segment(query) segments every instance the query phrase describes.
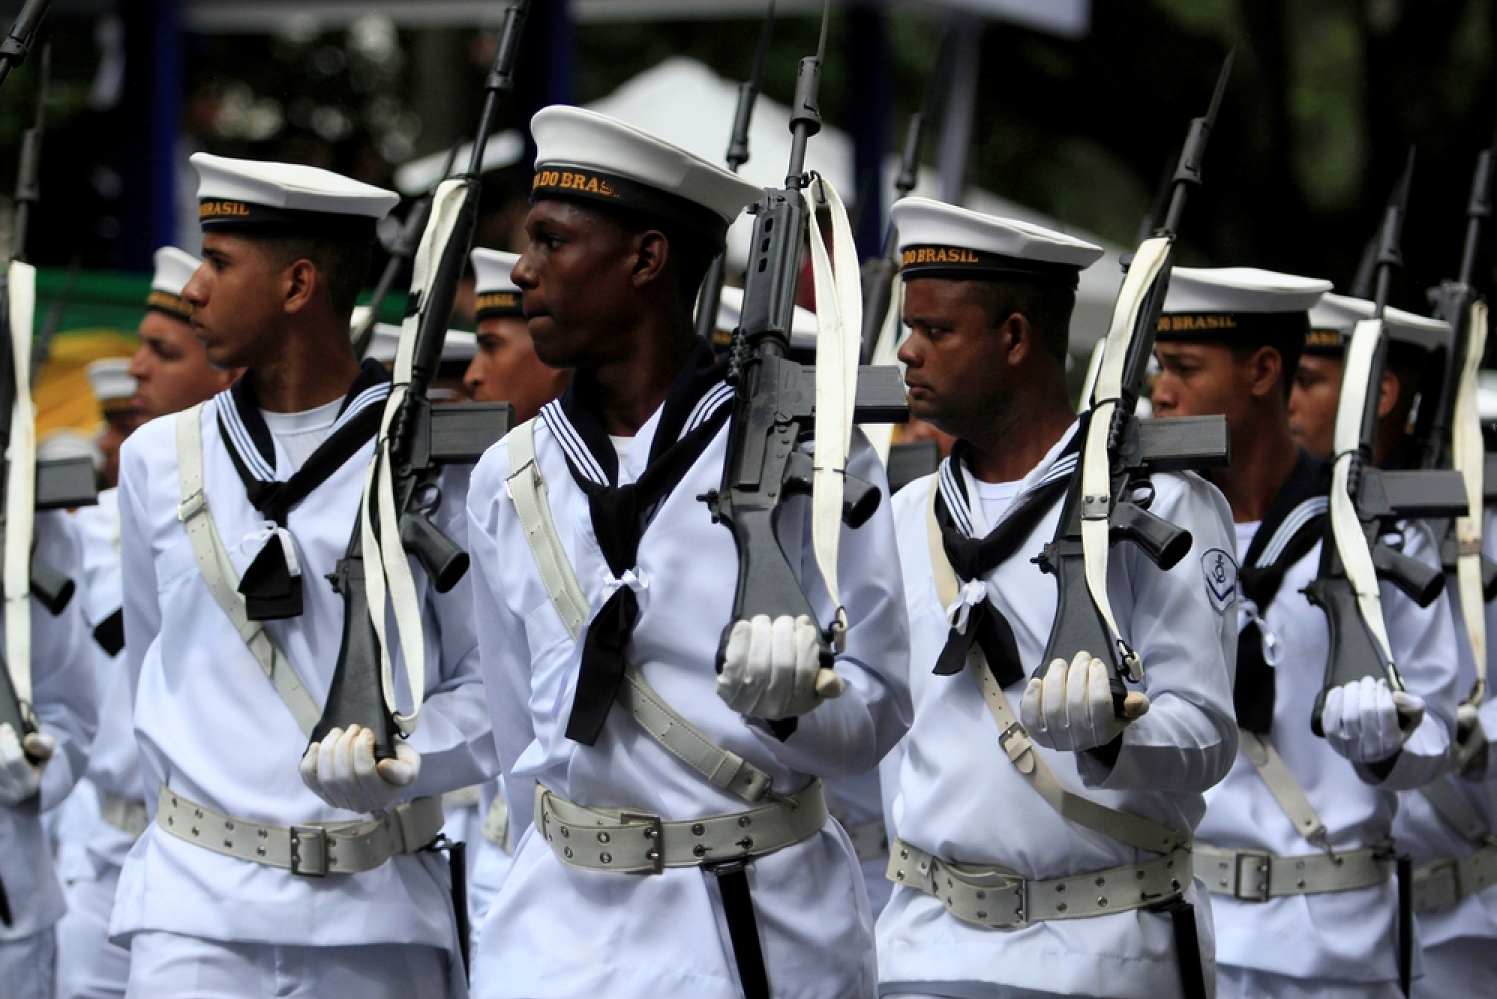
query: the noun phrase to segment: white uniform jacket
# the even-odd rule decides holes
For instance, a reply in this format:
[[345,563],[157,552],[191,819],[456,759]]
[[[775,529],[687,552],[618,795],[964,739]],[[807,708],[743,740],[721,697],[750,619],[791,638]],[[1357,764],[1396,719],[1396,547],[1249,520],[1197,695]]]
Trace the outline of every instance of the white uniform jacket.
[[[1384,780],[1337,754],[1310,727],[1312,707],[1322,688],[1330,648],[1326,616],[1301,593],[1318,573],[1321,545],[1317,544],[1290,566],[1271,604],[1257,610],[1278,645],[1271,741],[1327,827],[1332,848],[1351,850],[1378,844],[1390,838],[1400,790],[1424,785],[1445,771],[1455,725],[1457,647],[1450,609],[1444,595],[1424,610],[1386,581],[1379,588],[1392,654],[1410,692],[1424,699],[1427,713]],[[1216,896],[1217,953],[1220,964],[1292,977],[1367,983],[1397,980],[1396,888],[1391,880],[1367,889],[1281,897],[1262,902]],[[1228,849],[1265,851],[1280,855],[1306,855],[1320,852],[1300,835],[1248,759],[1239,753],[1227,778],[1207,795],[1208,808],[1197,832],[1197,840]],[[1422,523],[1404,528],[1405,554],[1438,565],[1433,539]],[[1294,476],[1310,474],[1304,458]]]
[[[101,490],[98,506],[81,508],[74,516],[83,547],[83,578],[79,590],[89,637],[87,643],[94,664],[99,697],[99,728],[92,744],[86,778],[101,797],[104,793],[139,800],[143,793],[131,709],[129,669],[123,651],[112,657],[93,637],[95,630],[121,611],[123,595],[120,575],[118,489]],[[90,861],[96,866],[122,866],[135,838],[100,818],[96,798],[90,795],[79,805],[84,824],[72,834],[78,835]]]
[[[1427,799],[1416,790],[1401,793],[1393,834],[1401,850],[1409,854],[1417,868],[1433,862],[1465,857],[1479,846],[1463,838],[1436,813]],[[1486,820],[1490,828],[1497,829],[1497,690],[1492,684],[1494,655],[1497,651],[1497,602],[1486,603],[1488,675],[1487,698],[1480,711],[1482,727],[1486,736],[1488,760],[1484,779],[1472,780],[1457,776],[1441,777]],[[1452,909],[1418,915],[1420,942],[1427,947],[1464,937],[1497,940],[1497,885],[1493,885],[1468,896]],[[1461,669],[1457,691],[1462,698],[1472,688],[1475,673],[1459,600],[1453,588],[1447,590],[1454,618]],[[1483,517],[1483,549],[1489,557],[1497,557],[1497,511],[1488,510]]]
[[[1093,755],[1037,750],[1065,786],[1102,804],[1189,831],[1203,812],[1202,792],[1225,773],[1236,747],[1230,696],[1236,626],[1223,602],[1210,596],[1204,554],[1232,548],[1223,523],[1228,511],[1219,491],[1195,475],[1154,475],[1156,495],[1150,511],[1192,532],[1193,547],[1170,572],[1161,572],[1133,545],[1114,545],[1109,564],[1109,595],[1124,637],[1141,656],[1151,709],[1125,730],[1116,763],[1110,769]],[[916,717],[904,743],[892,819],[901,839],[940,858],[960,863],[999,864],[1035,880],[1074,875],[1156,858],[1064,820],[1020,775],[998,744],[998,730],[969,668],[947,677],[932,673],[951,628],[934,583],[927,533],[928,509],[939,475],[912,482],[895,497],[895,512],[911,627],[911,685]],[[982,995],[996,985],[1053,992],[1154,999],[1180,993],[1170,917],[1137,910],[1002,930],[973,926],[949,914],[937,898],[898,884],[877,926],[881,982],[963,982],[961,995]],[[1010,621],[1026,678],[1040,666],[1057,608],[1056,583],[1031,561],[1054,536],[1063,500],[1056,500],[1012,557],[986,576],[987,598]],[[1060,454],[1075,432],[1075,425],[1022,481],[1013,504],[1044,481],[1068,474],[1073,460]],[[1198,885],[1186,894],[1195,903],[1203,956],[1211,960],[1210,910]],[[1005,692],[1017,716],[1025,683],[1014,683]],[[978,503],[970,480],[965,493]]]
[[[33,597],[31,601],[31,669],[34,709],[42,731],[56,739],[57,747],[43,774],[39,794],[14,806],[0,805],[0,878],[12,915],[11,926],[0,925],[0,941],[29,937],[52,926],[65,912],[65,903],[39,814],[62,803],[86,769],[88,748],[97,726],[96,691],[81,601],[76,595],[56,618]],[[34,555],[76,582],[81,580],[81,555],[77,534],[68,515],[59,511],[36,515]]]
[[[120,497],[126,634],[145,799],[153,815],[161,786],[232,817],[284,827],[365,817],[330,807],[304,786],[297,768],[309,740],[207,587],[177,513],[181,501],[176,441],[177,414],[154,420],[132,436],[122,449]],[[132,849],[122,872],[110,934],[115,939],[143,930],[159,930],[216,940],[311,946],[399,943],[454,947],[446,862],[436,853],[402,855],[367,873],[312,878],[214,853],[169,834],[153,823]],[[421,775],[396,801],[436,794],[484,781],[498,769],[478,676],[469,579],[439,597],[418,568],[416,581],[425,616],[427,699],[410,744],[422,754]],[[324,703],[335,669],[343,628],[344,604],[325,579],[348,546],[373,448],[369,441],[289,514],[303,576],[304,614],[266,625],[316,703]],[[216,408],[235,405],[225,392],[200,410],[205,492],[212,515],[237,572],[242,575],[259,547],[241,542],[265,523],[251,503],[220,434]],[[466,469],[448,469],[435,521],[461,545],[464,537],[463,500]],[[278,439],[274,441],[276,478],[287,479],[292,462]],[[396,690],[405,691],[404,669],[396,646]]]
[[[476,996],[736,997],[740,994],[719,894],[709,873],[693,868],[668,869],[658,876],[619,875],[568,868],[533,827],[534,784],[588,806],[630,806],[673,820],[744,811],[744,800],[713,786],[658,744],[616,705],[593,748],[566,738],[583,643],[570,637],[543,584],[504,482],[512,469],[506,440],[488,451],[475,470],[468,500],[479,635],[485,684],[506,779],[517,855],[488,916],[474,972]],[[802,790],[814,775],[834,777],[868,773],[904,732],[908,721],[906,621],[888,502],[858,530],[843,529],[838,572],[851,627],[837,665],[847,691],[800,718],[798,729],[785,742],[729,709],[716,693],[714,665],[722,632],[730,620],[739,564],[733,538],[698,497],[720,486],[729,430],[723,426],[662,504],[641,537],[635,571],[640,614],[627,650],[631,661],[670,705],[711,739],[768,773],[780,794]],[[830,821],[818,835],[751,863],[748,872],[769,977],[776,996],[812,999],[871,997],[875,990],[871,919],[858,864],[847,834]],[[570,392],[535,424],[535,449],[561,540],[595,615],[611,576],[592,528],[588,498],[573,478],[557,434],[575,431],[562,410]],[[833,610],[813,564],[808,503],[800,496],[784,506],[778,529],[823,625]],[[646,422],[628,448],[628,479],[643,474],[664,407]],[[878,457],[859,433],[847,471],[887,490]],[[700,396],[704,411],[732,397],[720,380]]]

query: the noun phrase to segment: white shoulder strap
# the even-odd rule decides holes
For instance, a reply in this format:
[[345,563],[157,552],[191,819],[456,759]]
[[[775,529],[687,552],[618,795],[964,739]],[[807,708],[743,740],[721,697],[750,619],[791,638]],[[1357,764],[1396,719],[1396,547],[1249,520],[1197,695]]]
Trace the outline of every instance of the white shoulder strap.
[[[1066,820],[1135,848],[1166,854],[1190,843],[1190,836],[1157,822],[1105,806],[1070,791],[1062,785],[1036,750],[993,674],[979,644],[974,643],[968,658],[985,701],[998,727],[1000,743],[1018,772],[1042,798]],[[942,607],[956,603],[959,588],[955,573],[946,557],[934,511],[936,484],[931,482],[931,499],[927,507],[927,535],[934,580]]]
[[[534,418],[516,427],[507,437],[512,472],[506,486],[553,605],[575,641],[580,638],[592,610],[563,546],[552,514],[547,489],[535,459]],[[770,794],[771,777],[739,756],[719,746],[668,705],[633,665],[628,663],[617,701],[652,738],[714,785],[754,803]]]
[[1469,842],[1480,844],[1492,841],[1492,830],[1484,816],[1454,789],[1451,782],[1457,778],[1447,775],[1420,789],[1421,793],[1439,816],[1444,821]]
[[1329,849],[1327,829],[1304,791],[1270,741],[1246,729],[1239,729],[1239,743],[1242,751],[1267,786],[1282,810],[1305,839],[1323,849]]
[[186,531],[202,576],[211,593],[234,625],[305,734],[309,736],[321,717],[321,711],[305,688],[284,654],[273,642],[262,623],[248,619],[245,600],[238,590],[238,576],[228,556],[208,506],[204,489],[201,417],[203,403],[177,415],[176,434],[179,480],[182,500],[178,508],[178,518]]
[[8,298],[15,391],[11,420],[6,489],[3,571],[5,655],[15,693],[24,710],[28,710],[32,702],[30,569],[34,528],[35,502],[35,414],[30,393],[30,353],[35,300],[35,268],[23,263],[11,262],[8,273]]

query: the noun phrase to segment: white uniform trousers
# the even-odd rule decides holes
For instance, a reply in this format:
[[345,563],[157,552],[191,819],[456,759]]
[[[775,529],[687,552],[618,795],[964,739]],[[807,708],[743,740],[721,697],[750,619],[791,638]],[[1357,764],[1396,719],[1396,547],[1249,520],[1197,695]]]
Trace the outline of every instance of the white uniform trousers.
[[0,979],[7,999],[53,999],[55,993],[56,971],[56,938],[54,926],[46,930],[23,938],[0,941]]
[[57,925],[57,999],[120,999],[125,995],[130,965],[130,950],[108,941],[108,931],[121,868],[109,865],[96,877],[71,879],[63,885],[69,911]]
[[1218,999],[1402,999],[1402,994],[1396,982],[1351,983],[1320,979],[1303,979],[1218,964]]
[[1423,976],[1413,982],[1412,994],[1415,999],[1448,999],[1459,996],[1497,995],[1497,941],[1480,937],[1456,937],[1436,945],[1424,947],[1422,952]]
[[128,999],[261,999],[288,997],[299,999],[463,999],[453,994],[447,952],[432,947],[383,943],[357,946],[306,947],[222,942],[157,931],[144,931],[132,936]]

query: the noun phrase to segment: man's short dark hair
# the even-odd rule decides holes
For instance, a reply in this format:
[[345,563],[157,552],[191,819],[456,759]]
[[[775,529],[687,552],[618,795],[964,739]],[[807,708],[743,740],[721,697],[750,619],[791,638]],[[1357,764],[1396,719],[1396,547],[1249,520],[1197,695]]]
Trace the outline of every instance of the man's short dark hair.
[[1054,282],[1041,280],[1006,279],[1002,281],[979,281],[973,282],[983,297],[991,328],[998,328],[1013,314],[1020,313],[1039,334],[1047,354],[1063,367],[1068,353],[1070,323],[1076,300],[1076,291]]
[[250,237],[262,247],[275,266],[288,267],[299,259],[310,260],[326,282],[333,305],[340,317],[347,318],[351,316],[369,272],[373,250],[372,246],[362,241],[337,240],[299,235],[256,235]]
[[713,246],[708,238],[676,222],[627,208],[588,201],[566,199],[567,203],[612,220],[631,236],[638,235],[648,231],[659,231],[665,236],[669,247],[669,255],[676,273],[678,301],[690,311],[694,309],[700,286],[713,261],[722,250],[723,246]]
[[1222,343],[1230,349],[1235,362],[1244,363],[1261,348],[1266,346],[1275,350],[1281,358],[1280,385],[1286,402],[1292,393],[1299,361],[1303,353],[1305,338],[1304,333],[1283,333],[1279,334],[1245,335]]

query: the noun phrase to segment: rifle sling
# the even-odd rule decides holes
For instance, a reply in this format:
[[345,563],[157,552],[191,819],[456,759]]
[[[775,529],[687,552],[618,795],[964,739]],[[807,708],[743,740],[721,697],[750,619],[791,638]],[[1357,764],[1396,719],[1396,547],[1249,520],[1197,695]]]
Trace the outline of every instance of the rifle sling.
[[178,518],[187,534],[197,563],[208,589],[235,627],[304,733],[309,737],[320,719],[322,712],[296,674],[288,659],[267,633],[263,622],[249,619],[245,598],[238,590],[239,580],[210,512],[204,488],[201,415],[205,405],[201,403],[177,415],[176,436],[179,481],[182,499],[178,509]]

